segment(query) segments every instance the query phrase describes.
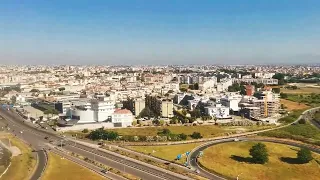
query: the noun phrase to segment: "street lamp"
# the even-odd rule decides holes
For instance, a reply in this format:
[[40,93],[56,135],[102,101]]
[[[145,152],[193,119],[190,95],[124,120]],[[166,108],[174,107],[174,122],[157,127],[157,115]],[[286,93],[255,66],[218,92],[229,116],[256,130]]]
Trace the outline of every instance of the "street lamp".
[[96,148],[92,150],[92,152],[94,156],[93,155],[94,161],[95,163],[95,152],[94,151],[98,150]]
[[125,160],[121,160],[122,164],[123,162],[124,174],[125,172],[125,162],[124,164]]

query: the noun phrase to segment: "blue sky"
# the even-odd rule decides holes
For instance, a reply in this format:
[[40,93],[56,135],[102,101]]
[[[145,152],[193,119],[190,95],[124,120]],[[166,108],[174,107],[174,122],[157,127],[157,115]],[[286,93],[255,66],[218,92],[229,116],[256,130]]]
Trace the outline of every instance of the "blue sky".
[[240,64],[297,63],[313,63],[320,62],[320,55],[319,51],[320,43],[320,1],[316,0],[93,0],[89,1],[81,0],[52,0],[48,1],[38,0],[1,0],[0,5],[0,64],[126,64],[130,65],[139,64]]

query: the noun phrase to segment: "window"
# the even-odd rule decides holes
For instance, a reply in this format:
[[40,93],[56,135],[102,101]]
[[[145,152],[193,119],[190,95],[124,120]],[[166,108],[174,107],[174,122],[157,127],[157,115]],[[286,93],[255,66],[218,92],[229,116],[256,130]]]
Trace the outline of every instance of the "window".
[[71,120],[72,119],[80,120],[80,116],[78,116],[72,115],[72,116]]

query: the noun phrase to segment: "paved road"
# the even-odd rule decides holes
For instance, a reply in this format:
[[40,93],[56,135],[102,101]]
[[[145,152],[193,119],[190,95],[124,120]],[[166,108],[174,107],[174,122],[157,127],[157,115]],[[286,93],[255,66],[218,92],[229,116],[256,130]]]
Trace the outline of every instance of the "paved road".
[[[108,166],[130,174],[132,174],[143,179],[161,180],[166,179],[174,180],[187,179],[191,179],[189,178],[169,171],[150,165],[132,159],[124,156],[115,156],[114,154],[97,149],[93,149],[87,146],[79,144],[76,144],[72,141],[65,139],[54,134],[50,132],[30,126],[23,122],[22,118],[13,112],[0,109],[0,113],[8,122],[9,127],[14,130],[16,134],[27,142],[31,144],[33,148],[37,150],[41,150],[50,141],[56,142],[56,144],[61,144],[61,140],[64,145],[63,148],[68,151],[74,152],[88,158],[93,159]],[[45,141],[44,137],[49,137],[49,139]],[[39,173],[35,173],[34,177],[35,176],[39,176]],[[24,131],[21,135],[20,131]]]
[[[8,127],[10,128],[10,132],[13,134],[14,134],[20,139],[29,144],[32,148],[36,152],[38,160],[38,165],[35,170],[33,175],[29,178],[32,180],[38,180],[41,176],[45,169],[47,163],[47,159],[45,153],[41,144],[39,140],[38,142],[39,137],[37,136],[35,136],[24,128],[16,125],[13,122],[9,121],[8,122]],[[3,118],[7,118],[7,115],[6,115],[2,113],[1,114]],[[1,119],[1,121],[4,121],[6,119]],[[19,132],[23,132],[22,134]]]

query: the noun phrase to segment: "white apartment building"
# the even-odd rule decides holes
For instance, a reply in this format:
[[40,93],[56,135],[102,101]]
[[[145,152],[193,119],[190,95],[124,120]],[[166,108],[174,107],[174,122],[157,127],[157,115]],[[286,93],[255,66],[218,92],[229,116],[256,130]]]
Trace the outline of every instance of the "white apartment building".
[[199,90],[206,91],[206,90],[214,88],[217,83],[216,78],[215,79],[211,79],[206,81],[203,83],[199,84]]
[[111,121],[114,125],[114,127],[127,127],[132,125],[133,119],[133,115],[130,110],[124,109],[119,109],[115,110],[112,114],[112,121]]
[[275,74],[275,73],[262,72],[256,73],[254,74],[255,78],[256,78],[271,79]]
[[236,112],[240,111],[239,110],[239,102],[241,101],[242,97],[242,95],[238,94],[234,94],[230,93],[229,95],[222,96],[219,100],[222,105],[227,107],[233,111]]
[[227,91],[229,86],[231,86],[233,82],[232,83],[232,79],[227,78],[225,79],[220,79],[222,80],[218,83],[217,84],[217,91],[219,92],[223,92]]
[[217,104],[213,105],[205,107],[205,111],[206,115],[210,116],[215,117],[218,119],[223,119],[230,118],[229,111],[229,107],[222,106],[221,104]]
[[89,123],[102,122],[110,120],[111,122],[112,115],[114,111],[115,107],[113,102],[109,100],[107,101],[99,101],[95,99],[92,99],[84,105],[75,106],[71,107],[67,113],[67,116],[71,117],[71,120],[78,120],[77,124],[78,123]]

